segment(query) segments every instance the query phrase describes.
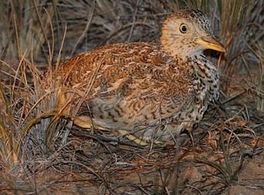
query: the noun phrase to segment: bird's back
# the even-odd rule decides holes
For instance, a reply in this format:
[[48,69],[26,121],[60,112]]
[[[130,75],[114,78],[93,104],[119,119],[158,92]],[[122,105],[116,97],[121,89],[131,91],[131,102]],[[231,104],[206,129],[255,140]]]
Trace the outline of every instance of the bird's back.
[[[72,94],[78,94],[86,97],[85,105],[90,114],[98,125],[111,129],[119,128],[126,129],[134,128],[137,126],[154,124],[162,119],[171,117],[176,114],[192,100],[193,93],[192,86],[192,71],[181,60],[171,56],[162,50],[158,44],[142,43],[123,43],[105,46],[77,56],[63,63],[54,74],[55,78],[65,89],[66,98]],[[81,109],[83,113],[86,109]]]

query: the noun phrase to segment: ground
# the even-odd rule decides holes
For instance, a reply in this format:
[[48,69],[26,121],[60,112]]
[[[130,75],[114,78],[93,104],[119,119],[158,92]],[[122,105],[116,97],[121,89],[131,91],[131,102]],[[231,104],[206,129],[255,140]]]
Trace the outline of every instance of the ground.
[[[264,167],[263,163],[264,158],[263,120],[263,115],[254,110],[248,110],[234,101],[221,106],[211,106],[204,119],[193,132],[194,144],[188,135],[183,134],[177,139],[178,144],[171,142],[164,146],[139,146],[121,137],[112,134],[98,131],[92,133],[75,127],[71,131],[66,145],[53,146],[46,158],[35,153],[35,159],[27,163],[26,168],[22,169],[18,166],[19,174],[15,170],[11,170],[12,174],[3,176],[4,180],[0,184],[2,192],[8,194],[16,192],[20,194],[28,193],[51,194],[170,194],[264,194]],[[253,120],[246,120],[243,116],[247,113]]]

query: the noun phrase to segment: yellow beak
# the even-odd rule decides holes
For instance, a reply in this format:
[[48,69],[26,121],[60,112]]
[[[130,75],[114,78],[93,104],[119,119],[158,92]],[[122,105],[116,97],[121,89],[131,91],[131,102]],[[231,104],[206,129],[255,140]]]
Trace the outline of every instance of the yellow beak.
[[226,51],[223,45],[219,42],[215,40],[215,39],[210,36],[203,36],[205,37],[198,38],[196,41],[197,43],[206,49],[210,49],[221,52],[225,52]]

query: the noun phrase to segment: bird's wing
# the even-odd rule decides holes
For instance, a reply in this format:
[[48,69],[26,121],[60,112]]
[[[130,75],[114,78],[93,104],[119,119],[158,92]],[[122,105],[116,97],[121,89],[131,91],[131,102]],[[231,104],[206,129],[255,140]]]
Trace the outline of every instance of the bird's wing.
[[105,104],[105,109],[110,109],[120,101],[127,102],[131,101],[138,102],[142,101],[147,109],[147,104],[159,103],[162,106],[169,106],[172,104],[181,106],[188,98],[192,92],[191,81],[191,74],[189,69],[178,61],[160,50],[159,46],[145,43],[132,43],[128,44],[116,44],[102,47],[75,57],[67,61],[61,65],[55,75],[60,78],[60,82],[71,89],[80,91],[87,95],[87,98],[98,104]]

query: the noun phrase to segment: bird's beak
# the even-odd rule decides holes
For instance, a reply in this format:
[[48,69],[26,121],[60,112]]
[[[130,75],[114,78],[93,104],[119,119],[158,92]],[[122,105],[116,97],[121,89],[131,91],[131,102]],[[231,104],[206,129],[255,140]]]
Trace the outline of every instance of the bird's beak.
[[212,37],[210,36],[206,36],[199,38],[196,40],[198,44],[202,46],[203,48],[208,49],[214,50],[220,52],[224,52],[226,51],[223,45]]

